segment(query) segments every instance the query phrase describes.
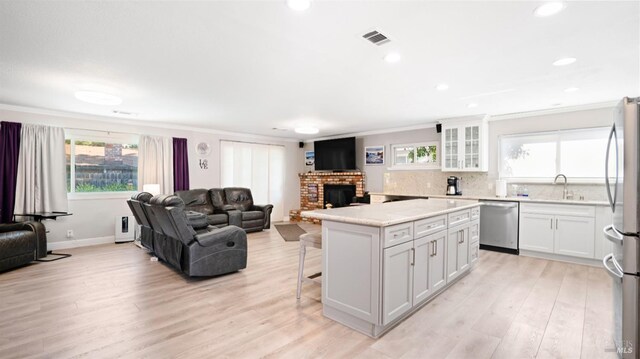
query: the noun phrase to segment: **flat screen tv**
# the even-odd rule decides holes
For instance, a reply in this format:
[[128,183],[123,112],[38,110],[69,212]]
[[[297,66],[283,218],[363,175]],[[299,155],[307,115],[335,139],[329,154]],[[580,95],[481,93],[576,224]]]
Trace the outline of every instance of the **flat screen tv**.
[[344,138],[320,141],[314,141],[315,163],[315,170],[321,171],[324,170],[332,170],[336,171],[341,170],[356,170],[356,141],[355,137],[351,137],[347,138]]

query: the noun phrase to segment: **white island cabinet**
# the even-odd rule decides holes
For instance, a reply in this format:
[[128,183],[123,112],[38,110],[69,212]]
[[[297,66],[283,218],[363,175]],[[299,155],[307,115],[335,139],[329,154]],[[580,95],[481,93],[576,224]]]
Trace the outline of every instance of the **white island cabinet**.
[[323,314],[328,317],[372,337],[378,337],[419,308],[471,269],[478,257],[479,211],[475,210],[480,204],[475,201],[436,199],[417,199],[389,203],[302,212],[303,217],[322,219],[322,246],[323,250],[322,289]]

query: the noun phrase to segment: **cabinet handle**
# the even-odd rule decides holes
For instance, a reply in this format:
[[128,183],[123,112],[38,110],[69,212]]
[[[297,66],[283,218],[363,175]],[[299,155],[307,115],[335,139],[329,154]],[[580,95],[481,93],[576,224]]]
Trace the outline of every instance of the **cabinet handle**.
[[411,248],[411,261],[410,265],[413,266],[414,266],[415,260],[415,249],[413,248]]
[[433,241],[434,245],[434,256],[436,256],[438,252],[437,251],[437,241],[435,240]]
[[553,219],[550,219],[550,229],[553,229]]
[[431,256],[435,256],[436,254],[437,247],[436,245],[436,241],[434,240],[432,241],[431,242]]
[[556,229],[558,229],[558,220],[556,217]]

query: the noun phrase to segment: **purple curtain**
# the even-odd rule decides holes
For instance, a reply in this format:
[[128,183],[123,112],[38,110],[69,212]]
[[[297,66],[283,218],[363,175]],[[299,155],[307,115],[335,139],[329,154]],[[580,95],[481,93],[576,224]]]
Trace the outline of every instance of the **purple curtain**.
[[189,170],[188,155],[187,138],[173,138],[173,165],[174,191],[189,190]]
[[0,122],[0,223],[9,223],[13,221],[16,187],[18,164],[18,160],[20,145],[21,123],[5,122]]

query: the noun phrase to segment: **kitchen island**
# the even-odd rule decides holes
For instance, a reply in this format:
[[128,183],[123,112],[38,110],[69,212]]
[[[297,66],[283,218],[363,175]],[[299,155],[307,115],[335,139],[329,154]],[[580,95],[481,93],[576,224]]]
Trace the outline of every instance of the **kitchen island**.
[[405,201],[302,212],[302,217],[322,219],[322,291],[323,315],[372,337],[377,338],[421,307],[469,271],[478,259],[479,251],[479,227],[480,205],[477,201],[438,199],[416,199]]

